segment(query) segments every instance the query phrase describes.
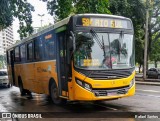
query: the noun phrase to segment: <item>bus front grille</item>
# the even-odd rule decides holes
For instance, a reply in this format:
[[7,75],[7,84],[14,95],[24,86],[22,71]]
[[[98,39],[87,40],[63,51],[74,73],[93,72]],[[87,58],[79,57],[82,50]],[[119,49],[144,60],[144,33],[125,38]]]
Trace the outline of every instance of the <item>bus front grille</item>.
[[107,70],[91,70],[77,69],[76,67],[76,71],[77,71],[82,74],[92,79],[99,80],[106,80],[117,79],[126,78],[128,77],[133,73],[134,69],[135,68],[125,69],[121,69]]
[[121,71],[95,71],[89,75],[89,79],[90,78],[98,80],[102,80],[109,79],[107,80],[112,79],[116,79],[125,78],[131,75],[132,74],[126,71],[122,72],[124,71],[119,72]]
[[119,89],[93,89],[92,91],[96,97],[99,96],[114,96],[122,94],[126,94],[128,92],[128,88],[123,88]]

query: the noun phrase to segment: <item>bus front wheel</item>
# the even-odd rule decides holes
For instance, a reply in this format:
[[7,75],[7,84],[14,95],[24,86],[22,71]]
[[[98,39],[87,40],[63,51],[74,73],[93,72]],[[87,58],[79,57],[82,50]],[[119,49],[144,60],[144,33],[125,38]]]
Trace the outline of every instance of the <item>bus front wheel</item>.
[[54,104],[62,104],[62,100],[59,96],[58,89],[55,83],[52,83],[51,86],[50,91],[50,95],[52,100]]

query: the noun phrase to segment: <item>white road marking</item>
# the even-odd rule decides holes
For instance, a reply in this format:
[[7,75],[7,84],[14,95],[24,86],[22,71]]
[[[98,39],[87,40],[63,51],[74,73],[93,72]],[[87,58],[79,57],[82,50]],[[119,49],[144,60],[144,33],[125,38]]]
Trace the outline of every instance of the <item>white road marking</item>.
[[160,98],[160,96],[153,95],[143,94],[137,94],[139,93],[135,94],[135,95],[146,96],[151,97]]
[[160,91],[152,90],[147,90],[135,89],[138,91],[151,92],[160,93]]

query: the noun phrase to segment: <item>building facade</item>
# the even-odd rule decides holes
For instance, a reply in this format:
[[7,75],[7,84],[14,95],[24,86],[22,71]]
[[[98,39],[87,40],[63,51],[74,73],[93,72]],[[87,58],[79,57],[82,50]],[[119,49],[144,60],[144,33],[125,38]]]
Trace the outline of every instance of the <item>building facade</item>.
[[5,55],[6,53],[6,48],[9,46],[13,45],[15,42],[13,36],[13,27],[11,26],[1,31],[0,32],[0,55]]
[[4,54],[3,41],[2,37],[3,38],[2,36],[2,32],[0,32],[0,55],[4,55]]

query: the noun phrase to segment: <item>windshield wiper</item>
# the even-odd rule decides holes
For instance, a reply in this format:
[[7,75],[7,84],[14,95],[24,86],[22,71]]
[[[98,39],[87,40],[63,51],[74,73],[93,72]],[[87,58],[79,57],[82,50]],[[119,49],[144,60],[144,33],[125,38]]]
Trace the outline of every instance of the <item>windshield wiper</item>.
[[91,30],[90,30],[92,35],[95,39],[99,46],[103,51],[104,53],[104,58],[106,54],[105,52],[105,48],[103,36],[102,37],[102,42],[101,40],[97,34],[92,28]]
[[92,28],[90,31],[93,37],[95,37],[96,42],[97,42],[101,49],[105,48],[104,47],[102,42],[101,41],[101,40],[97,34]]
[[120,55],[121,51],[120,53],[121,49],[121,42],[123,41],[124,37],[123,31],[121,31],[119,36],[119,40],[118,51],[118,59],[119,63],[121,59],[120,57]]
[[110,60],[111,70],[112,68],[112,60],[111,57],[112,59],[111,52],[111,46],[110,37],[108,33],[108,38],[109,48],[109,52]]
[[103,47],[104,56],[105,58],[106,54],[105,48],[103,34],[102,36],[102,45]]

